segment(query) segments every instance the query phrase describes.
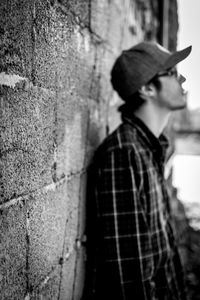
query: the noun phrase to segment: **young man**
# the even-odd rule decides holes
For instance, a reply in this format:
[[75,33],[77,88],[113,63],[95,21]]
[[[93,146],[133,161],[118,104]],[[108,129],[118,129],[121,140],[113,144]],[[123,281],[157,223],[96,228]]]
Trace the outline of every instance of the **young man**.
[[178,75],[175,66],[189,55],[191,47],[172,53],[154,42],[142,42],[128,50],[122,52],[116,61],[111,73],[111,81],[114,88],[126,103],[120,108],[122,115],[122,124],[109,136],[105,140],[96,153],[94,161],[94,186],[95,191],[97,223],[96,240],[95,267],[93,299],[110,300],[186,300],[184,288],[182,269],[171,223],[170,202],[164,177],[164,164],[167,140],[162,133],[168,121],[171,112],[186,107],[185,93],[182,87],[182,83],[185,79],[182,75]]

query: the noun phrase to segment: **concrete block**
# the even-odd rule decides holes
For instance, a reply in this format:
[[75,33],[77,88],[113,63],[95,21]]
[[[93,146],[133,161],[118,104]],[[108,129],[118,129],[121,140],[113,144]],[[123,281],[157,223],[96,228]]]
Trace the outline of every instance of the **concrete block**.
[[123,38],[125,32],[129,32],[128,40],[132,40],[133,36],[130,30],[130,26],[136,21],[133,21],[134,12],[133,5],[132,1],[128,1],[130,0],[124,2],[120,1],[98,1],[96,0],[91,2],[91,27],[92,31],[100,38],[113,53],[117,53],[124,48],[122,41],[125,42],[127,41]]
[[86,242],[84,241],[85,235],[84,237],[85,233],[86,215],[86,206],[87,188],[87,172],[85,172],[80,175],[80,179],[79,197],[79,211],[78,224],[78,228],[77,233],[78,239],[83,239],[83,242]]
[[76,257],[76,253],[74,250],[66,261],[65,260],[62,269],[62,273],[60,291],[60,300],[79,300],[74,298],[73,299],[74,289],[74,283],[75,273]]
[[102,58],[100,58],[101,68],[101,75],[100,80],[101,94],[103,99],[107,102],[109,102],[113,90],[111,82],[111,71],[116,58],[120,54],[118,51],[117,55],[112,52],[105,47],[104,46]]
[[122,51],[120,50],[126,49],[130,47],[144,38],[143,21],[142,17],[147,11],[139,11],[137,4],[133,1],[129,0],[124,2],[122,1],[98,1],[96,0],[91,2],[91,25],[92,31],[100,37],[102,41],[106,42],[107,47],[116,54]]
[[[76,247],[80,248],[81,243],[78,240],[78,232],[82,233],[84,229],[79,228],[79,226],[84,226],[84,219],[80,222],[83,212],[82,204],[80,202],[82,192],[85,188],[84,186],[80,187],[80,175],[72,176],[72,177],[64,186],[59,188],[57,191],[32,195],[28,203],[30,240],[29,253],[29,262],[30,274],[29,280],[31,288],[35,289],[45,278],[51,271],[52,268],[57,267],[60,261],[64,261],[62,278],[67,278],[67,284],[62,281],[61,294],[60,299],[71,299],[69,298],[61,298],[69,294],[73,291],[76,262]],[[82,274],[84,274],[84,265],[81,269]],[[36,295],[41,295],[37,290]],[[83,275],[81,278],[81,282],[83,282]],[[57,288],[57,283],[55,286],[55,292]],[[45,288],[42,294],[45,295]]]
[[0,111],[1,115],[0,124],[1,130],[0,135],[1,141],[0,146],[1,156],[1,182],[3,189],[1,202],[7,201],[6,200],[34,190],[52,180],[51,167],[53,163],[54,138],[55,122],[54,107],[55,95],[43,89],[34,87],[26,89],[17,87],[14,89],[4,88],[2,97],[0,100]]
[[57,160],[56,173],[58,178],[64,174],[67,176],[81,171],[84,167],[84,161],[85,157],[86,145],[88,122],[88,116],[87,103],[81,103],[81,99],[71,99],[71,97],[66,98],[66,94],[60,96],[58,106],[57,132]]
[[0,299],[10,299],[19,300],[23,299],[26,292],[27,285],[26,262],[27,251],[26,228],[26,213],[25,206],[19,204],[19,205],[12,206],[1,211],[0,224],[1,227],[0,240]]
[[105,41],[107,38],[107,34],[109,29],[110,21],[109,16],[110,18],[110,5],[111,5],[109,1],[103,0],[102,1],[94,0],[95,1],[91,1],[91,21],[90,19],[91,24],[91,28],[92,32],[93,32],[103,40]]
[[68,199],[66,183],[54,190],[50,190],[46,192],[40,192],[32,194],[29,198],[28,204],[29,222],[29,233],[30,237],[29,252],[29,269],[30,267],[29,279],[30,285],[33,289],[41,283],[51,271],[54,267],[58,265],[63,254],[63,249],[65,233],[65,229],[67,217],[71,208]]
[[68,259],[64,262],[62,269],[62,273],[60,291],[60,300],[81,300],[82,295],[84,286],[85,266],[85,249],[81,247],[81,248],[77,250],[72,252]]
[[[57,59],[56,61],[57,55],[57,51],[56,46],[57,48],[56,39],[60,38],[56,34],[56,17],[57,17],[55,9],[51,8],[50,1],[46,1],[36,0],[34,9],[35,19],[33,30],[34,34],[34,82],[35,84],[52,90],[56,90],[56,85]],[[62,19],[60,23],[62,24]]]
[[86,251],[85,247],[81,247],[77,250],[76,261],[76,265],[74,283],[74,287],[73,300],[81,300],[82,294],[83,294],[85,279],[85,273],[86,255]]
[[[77,17],[71,14],[67,9],[65,13],[58,9],[49,7],[46,2],[37,0],[36,9],[36,17],[35,49],[35,80],[36,84],[48,88],[59,90],[59,91],[63,89],[71,93],[76,92],[79,96],[88,95],[89,81],[92,68],[91,66],[94,59],[93,51],[91,46],[90,35],[89,31],[81,27],[76,20]],[[73,6],[69,3],[69,7]],[[77,2],[77,5],[82,5]]]
[[0,71],[4,71],[8,73],[16,72],[30,78],[32,71],[33,51],[32,28],[32,18],[33,2],[24,0],[14,0],[10,2],[6,0],[2,0],[0,3],[0,32],[1,36],[0,43]]
[[86,188],[85,175],[80,176],[78,174],[77,176],[73,176],[67,185],[68,187],[68,193],[70,204],[70,209],[67,220],[66,225],[66,230],[64,252],[63,258],[64,262],[62,273],[61,294],[60,299],[72,299],[76,300],[81,299],[83,288],[84,283],[85,265],[85,248],[82,246],[85,242],[84,238],[85,222],[85,200],[84,196],[86,192]]
[[[95,61],[91,78],[90,98],[98,104],[98,106],[103,106],[107,109],[106,105],[110,100],[110,96],[112,93],[112,86],[110,81],[111,79],[111,73],[112,67],[117,56],[110,50],[104,45],[98,45],[95,49]],[[91,109],[91,103],[89,106],[90,106]]]
[[103,112],[105,108],[105,111],[107,107],[105,107],[105,102],[99,103],[95,103],[91,100],[89,103],[90,110],[88,131],[87,138],[87,151],[85,157],[85,165],[89,166],[88,165],[91,161],[94,152],[97,148],[101,142],[105,138],[106,134],[107,117],[108,109],[104,115]]
[[31,294],[30,299],[31,300],[49,300],[60,299],[59,296],[60,283],[61,279],[60,277],[61,275],[61,266],[57,266],[52,272],[52,273],[47,276],[44,281],[41,285],[36,291]]
[[110,2],[109,13],[110,11],[109,20],[111,20],[113,21],[109,23],[106,39],[112,50],[115,53],[122,49],[123,45],[121,45],[123,34],[124,29],[124,25],[128,27],[128,25],[129,24],[125,23],[126,14],[124,10],[124,2],[121,1],[121,3],[118,7],[115,2],[116,1]]
[[80,175],[75,175],[77,176],[72,176],[71,180],[68,181],[67,186],[67,193],[69,204],[68,202],[69,208],[67,214],[66,226],[65,231],[65,240],[63,252],[63,259],[66,260],[71,254],[74,250],[76,246],[76,242],[79,237],[78,233],[79,231],[79,220],[81,212],[80,209],[80,198],[81,200],[80,191],[80,186],[81,182],[80,179]]
[[[87,29],[83,29],[79,26],[71,23],[68,25],[64,19],[62,24],[57,22],[56,26],[55,39],[55,43],[57,51],[57,88],[59,92],[67,92],[75,98],[80,96],[82,99],[86,99],[90,96],[91,80],[93,73],[93,69],[95,62],[95,47],[92,43],[91,36]],[[69,26],[71,26],[71,30],[69,32]]]
[[61,6],[61,7],[65,8],[65,10],[72,12],[76,17],[76,22],[81,23],[88,27],[89,25],[89,20],[90,12],[89,14],[90,5],[90,1],[88,0],[81,1],[77,0],[58,0],[58,2]]
[[117,126],[121,123],[121,115],[118,109],[124,103],[119,97],[116,92],[114,92],[111,99],[109,107],[108,127],[108,133],[110,133],[115,130]]
[[93,68],[93,70],[91,78],[90,93],[89,97],[95,101],[99,104],[102,97],[101,96],[101,82],[100,82],[102,74],[104,73],[103,66],[103,62],[105,50],[105,47],[98,45],[95,49],[95,60]]

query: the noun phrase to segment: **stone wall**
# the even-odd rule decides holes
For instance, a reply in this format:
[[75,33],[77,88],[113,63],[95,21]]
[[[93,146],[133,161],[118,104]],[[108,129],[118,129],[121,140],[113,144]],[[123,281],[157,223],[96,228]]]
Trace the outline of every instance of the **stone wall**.
[[0,222],[1,226],[0,241],[0,299],[57,299],[80,300],[84,283],[85,257],[85,244],[86,238],[84,234],[87,167],[94,150],[106,134],[114,128],[119,121],[119,117],[115,112],[119,99],[113,91],[109,82],[110,70],[115,59],[122,49],[130,46],[143,39],[155,39],[159,30],[159,1],[124,0],[103,1],[53,0],[1,0],[0,5],[0,128],[0,166]]

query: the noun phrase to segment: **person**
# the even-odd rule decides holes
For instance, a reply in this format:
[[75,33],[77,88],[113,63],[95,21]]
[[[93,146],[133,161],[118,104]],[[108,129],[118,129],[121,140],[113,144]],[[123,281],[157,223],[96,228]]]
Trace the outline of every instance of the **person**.
[[176,65],[187,57],[191,51],[191,46],[176,52],[170,52],[156,42],[142,42],[122,52],[115,62],[111,72],[111,82],[114,89],[125,103],[120,107],[122,122],[117,129],[106,138],[96,151],[92,167],[93,180],[92,187],[94,193],[96,224],[94,220],[91,229],[94,233],[92,242],[95,250],[93,270],[93,282],[91,295],[86,299],[111,300],[186,300],[183,271],[177,247],[170,209],[170,201],[164,176],[164,167],[165,157],[168,145],[168,141],[163,132],[171,113],[186,106],[186,94],[182,86],[185,78],[177,72]]

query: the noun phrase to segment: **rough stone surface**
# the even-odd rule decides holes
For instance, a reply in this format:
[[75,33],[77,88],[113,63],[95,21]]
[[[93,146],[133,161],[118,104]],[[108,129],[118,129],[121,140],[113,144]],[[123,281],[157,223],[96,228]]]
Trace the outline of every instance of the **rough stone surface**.
[[[60,9],[62,9],[66,12],[67,10],[68,12],[73,14],[75,18],[75,21],[83,26],[89,27],[90,21],[90,2],[92,1],[86,0],[81,1],[77,0],[70,1],[68,0],[57,0],[58,4],[60,5]],[[57,1],[52,1],[52,2],[56,2]]]
[[29,265],[29,283],[32,289],[40,284],[41,281],[45,280],[46,275],[50,273],[52,269],[58,264],[63,255],[63,244],[65,233],[66,218],[69,213],[70,207],[69,198],[68,200],[66,195],[67,191],[66,183],[54,191],[40,192],[30,195],[27,201],[29,222],[29,257],[28,261]]
[[56,176],[59,178],[64,175],[69,176],[73,174],[79,173],[84,167],[84,162],[86,147],[86,142],[88,122],[88,113],[84,103],[81,103],[81,99],[78,103],[75,98],[74,101],[68,97],[68,102],[66,102],[66,98],[64,95],[58,106],[59,116],[57,122],[57,136],[56,140],[57,144],[57,150],[56,157],[57,155],[56,168]]
[[76,266],[74,280],[74,290],[73,299],[79,300],[81,299],[84,288],[85,271],[86,261],[86,249],[83,247],[78,247],[77,252],[76,262]]
[[27,284],[26,263],[27,265],[26,257],[27,253],[26,236],[26,211],[25,207],[23,203],[0,211],[0,227],[1,225],[0,241],[0,299],[12,299],[19,300],[23,299],[26,292]]
[[31,300],[39,300],[43,299],[48,300],[53,299],[61,299],[59,298],[60,288],[60,282],[61,270],[61,266],[58,266],[55,270],[54,269],[50,275],[46,277],[45,281],[31,294],[30,299]]
[[0,202],[4,202],[21,195],[37,189],[47,183],[51,182],[51,164],[53,164],[53,152],[54,142],[53,133],[55,129],[54,103],[55,99],[55,94],[44,90],[40,88],[28,87],[26,91],[22,86],[14,89],[8,88],[4,88],[4,93],[0,101],[0,109],[1,117],[0,122],[1,130],[0,134],[1,140],[0,146],[1,156],[1,181],[3,192]]
[[[61,282],[60,291],[60,299],[62,300],[66,299],[73,300],[74,290],[74,281],[75,275],[76,257],[76,253],[74,250],[65,261],[63,265],[62,272]],[[80,299],[75,299],[78,300]]]
[[1,15],[0,22],[0,72],[4,71],[7,72],[12,72],[29,77],[30,79],[32,72],[33,47],[32,34],[32,14],[33,6],[32,1],[28,2],[24,0],[13,0],[12,2],[4,0],[0,2],[0,11]]

